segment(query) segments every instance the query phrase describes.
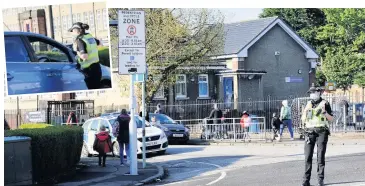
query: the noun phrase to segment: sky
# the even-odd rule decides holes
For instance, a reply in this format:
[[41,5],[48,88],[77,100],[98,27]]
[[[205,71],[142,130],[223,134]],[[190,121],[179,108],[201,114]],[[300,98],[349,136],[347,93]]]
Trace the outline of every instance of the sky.
[[222,8],[217,10],[221,11],[225,16],[225,23],[239,22],[242,21],[246,20],[257,19],[262,10],[261,8]]

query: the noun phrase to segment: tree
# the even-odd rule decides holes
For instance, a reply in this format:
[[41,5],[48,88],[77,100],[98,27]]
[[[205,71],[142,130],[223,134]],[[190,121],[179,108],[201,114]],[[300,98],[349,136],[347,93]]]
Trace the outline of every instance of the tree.
[[[223,24],[224,18],[220,12],[211,11],[206,9],[144,9],[146,16],[146,43],[148,72],[148,76],[146,84],[146,102],[151,101],[157,91],[162,87],[166,88],[170,85],[174,84],[176,75],[179,71],[179,67],[187,66],[191,67],[198,66],[202,63],[209,61],[210,56],[221,52],[223,44]],[[117,19],[117,15],[118,9],[112,9],[108,12],[111,19]],[[117,34],[112,34],[111,40],[118,40]],[[114,51],[113,59],[117,60],[118,53]]]
[[326,47],[326,51],[334,52],[340,50],[349,50],[355,53],[361,53],[365,52],[365,9],[357,8],[330,8],[326,9],[323,9],[328,23],[320,28],[318,34],[317,39],[318,39],[328,44]]
[[333,53],[329,51],[326,55],[326,59],[324,60],[322,65],[323,71],[327,79],[330,80],[335,81],[338,88],[340,88],[345,91],[354,83],[355,76],[364,71],[365,65],[365,60],[361,55],[355,54],[350,51],[340,50]]
[[317,36],[318,28],[326,24],[326,18],[324,13],[321,9],[315,8],[265,8],[260,15],[261,18],[277,16],[284,20],[288,25],[292,27],[294,31],[296,31],[299,35],[319,52],[320,56],[323,56],[324,52],[322,48],[323,43],[315,37]]
[[356,84],[361,87],[364,88],[365,88],[365,71],[363,72],[361,72],[356,75],[354,79],[354,84]]

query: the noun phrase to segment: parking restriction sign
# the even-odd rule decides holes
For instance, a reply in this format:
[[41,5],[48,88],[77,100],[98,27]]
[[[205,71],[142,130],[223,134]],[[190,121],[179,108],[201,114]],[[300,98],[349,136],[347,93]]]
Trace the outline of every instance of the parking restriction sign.
[[120,10],[118,13],[118,18],[119,40],[119,74],[142,74],[146,73],[146,69],[145,38],[145,15],[144,11],[138,11]]

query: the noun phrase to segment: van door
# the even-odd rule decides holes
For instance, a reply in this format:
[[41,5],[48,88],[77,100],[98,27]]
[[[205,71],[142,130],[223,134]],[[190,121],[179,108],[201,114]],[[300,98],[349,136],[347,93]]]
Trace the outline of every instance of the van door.
[[88,133],[88,146],[90,150],[89,152],[92,152],[97,153],[97,152],[93,150],[93,145],[95,140],[95,136],[98,132],[99,127],[100,119],[95,119],[91,121],[90,127]]

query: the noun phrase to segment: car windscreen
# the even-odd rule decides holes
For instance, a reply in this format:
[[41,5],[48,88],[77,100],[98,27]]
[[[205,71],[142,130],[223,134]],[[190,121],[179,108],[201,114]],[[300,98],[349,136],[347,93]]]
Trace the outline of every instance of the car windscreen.
[[152,113],[151,118],[154,117],[157,119],[155,120],[160,122],[160,124],[177,124],[177,122],[173,120],[173,119],[166,115],[162,114],[153,114]]

